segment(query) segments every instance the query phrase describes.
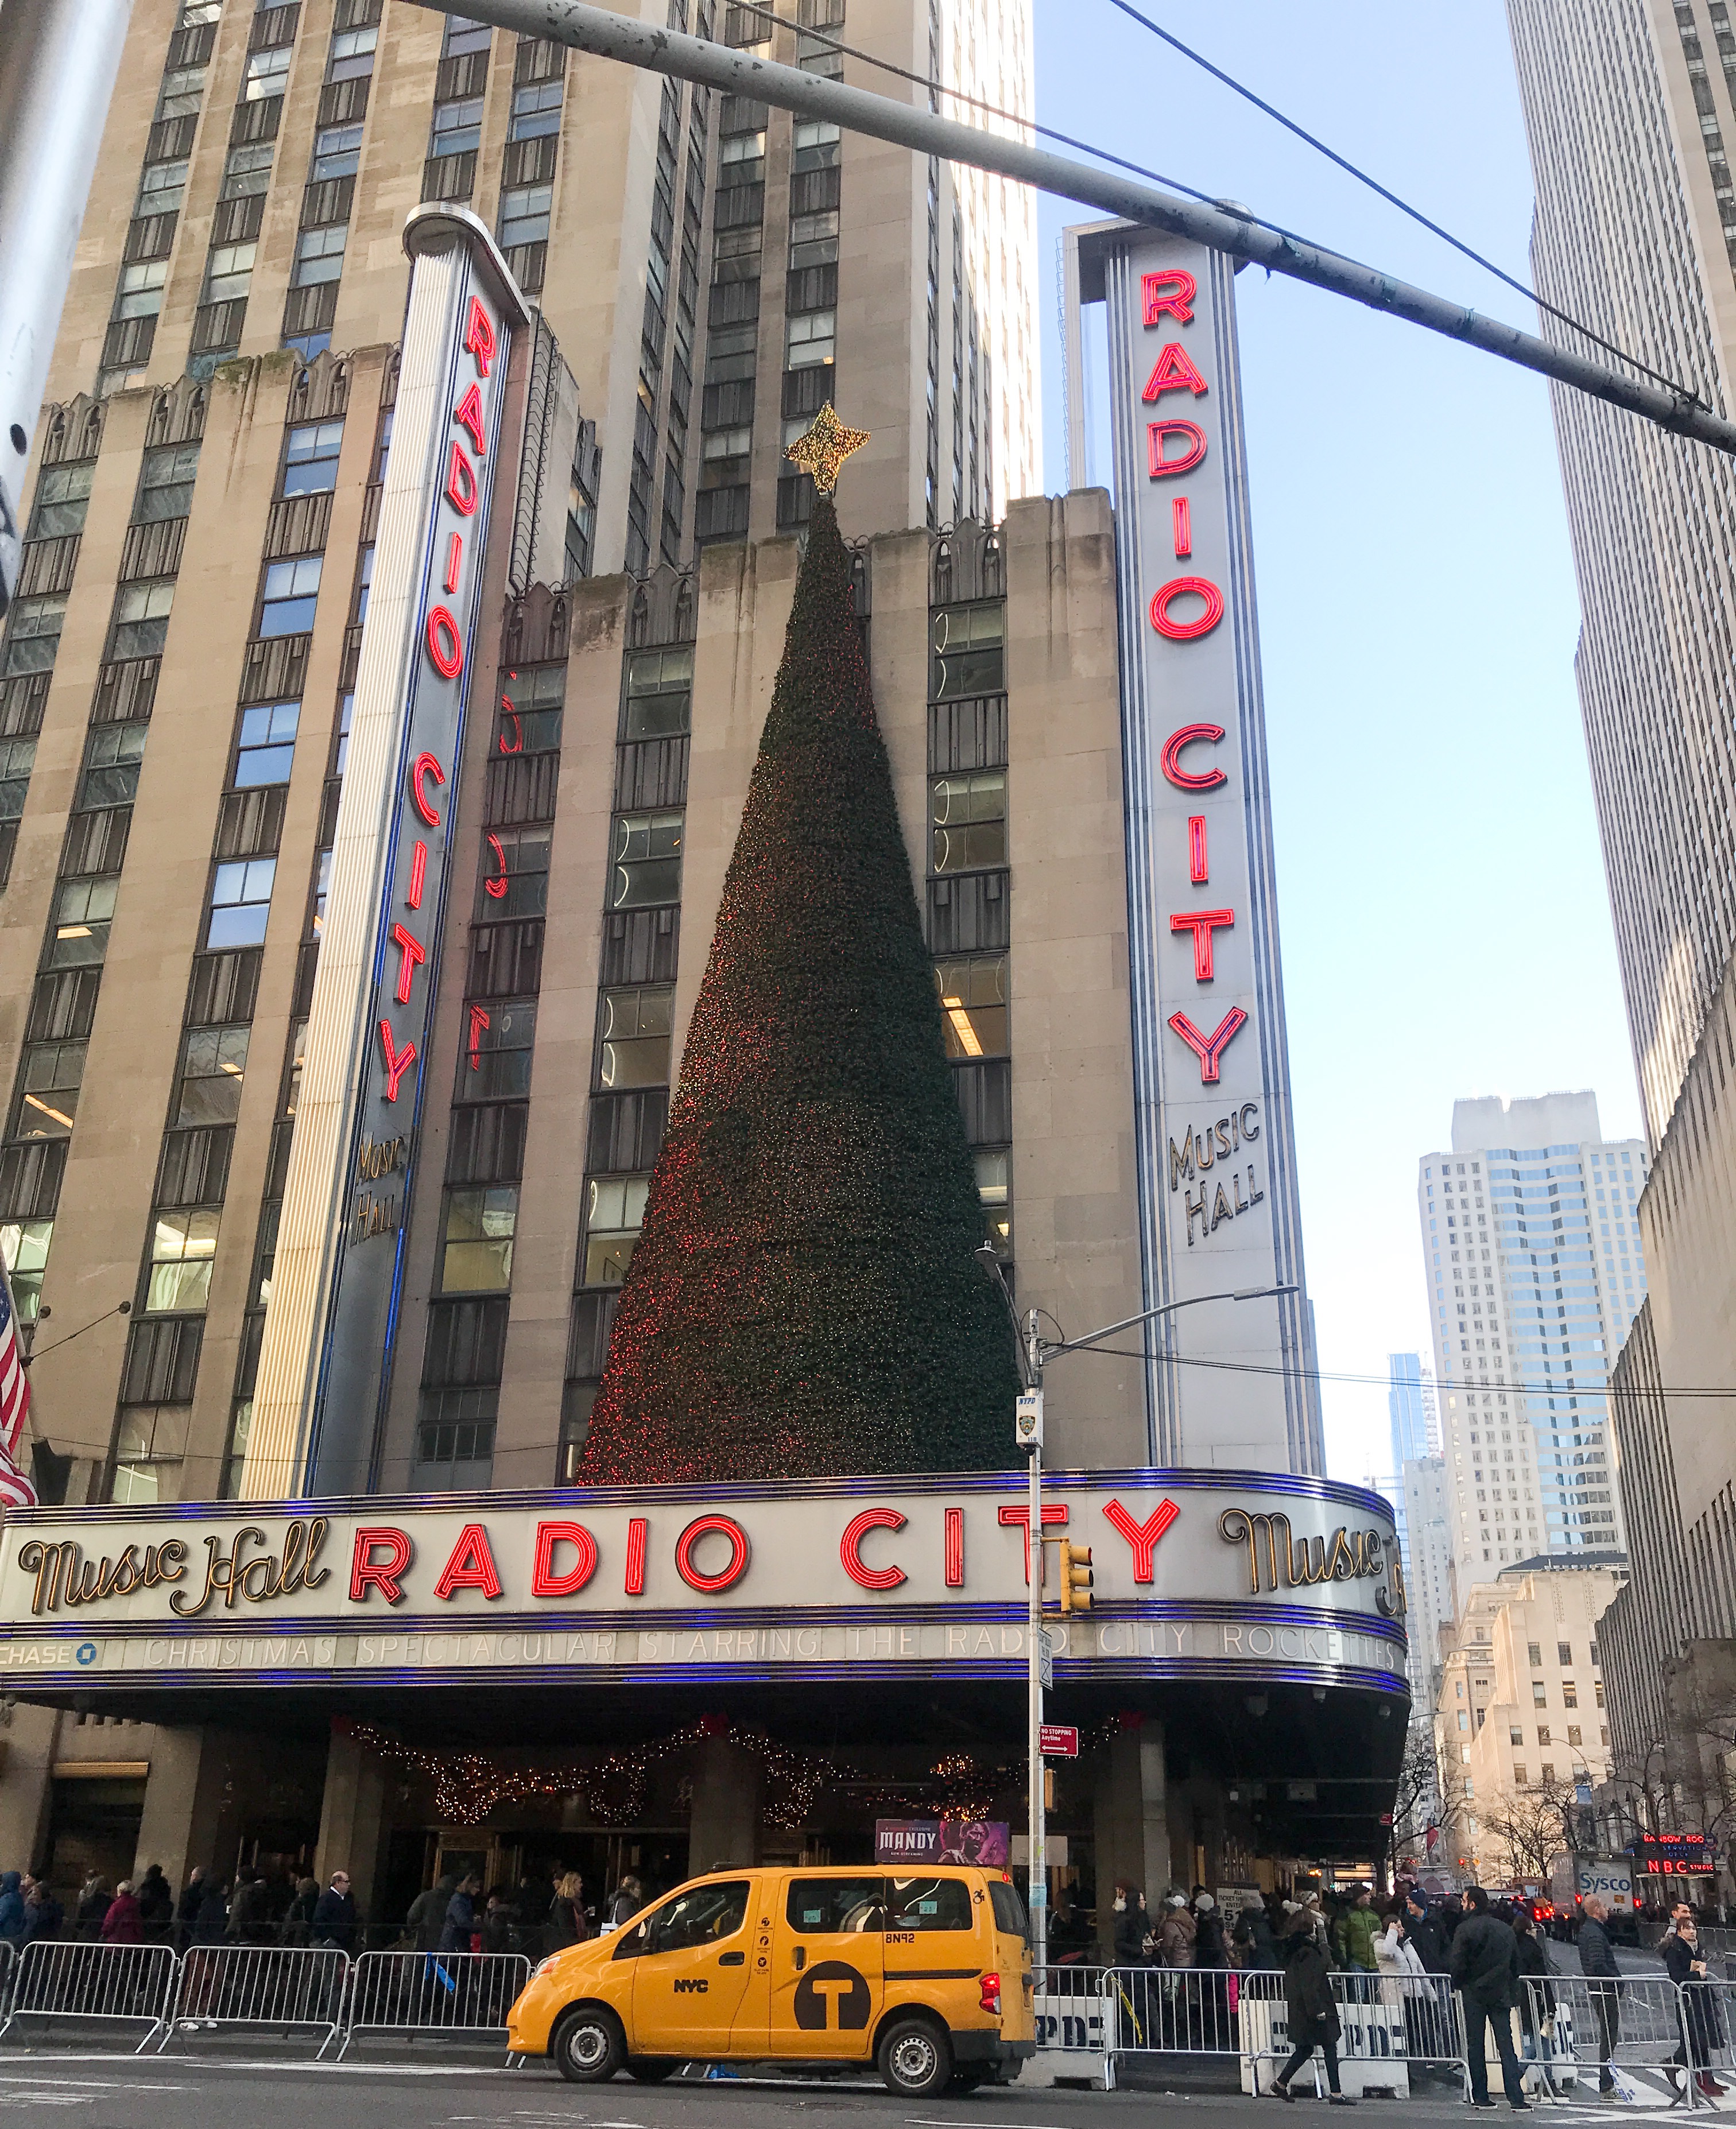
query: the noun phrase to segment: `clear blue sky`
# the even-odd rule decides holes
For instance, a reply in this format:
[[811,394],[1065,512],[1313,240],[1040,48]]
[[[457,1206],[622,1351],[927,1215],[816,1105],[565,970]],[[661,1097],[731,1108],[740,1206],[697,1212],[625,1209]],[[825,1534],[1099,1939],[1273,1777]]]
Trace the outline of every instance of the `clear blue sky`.
[[[1578,608],[1546,386],[1527,373],[1252,268],[1238,283],[1291,1058],[1299,1126],[1305,1248],[1324,1371],[1383,1375],[1387,1350],[1430,1347],[1414,1192],[1418,1155],[1447,1141],[1455,1097],[1595,1088],[1606,1136],[1638,1131],[1639,1117],[1572,670]],[[1262,0],[1206,11],[1142,0],[1144,10],[1506,269],[1526,279],[1533,189],[1505,19],[1499,0],[1343,0],[1313,10]],[[1039,118],[1432,288],[1535,331],[1531,306],[1381,202],[1101,0],[1035,0]],[[1323,1385],[1331,1469],[1352,1479],[1387,1464],[1385,1388]],[[1059,230],[1095,213],[1042,202],[1046,486],[1064,480],[1055,255]]]

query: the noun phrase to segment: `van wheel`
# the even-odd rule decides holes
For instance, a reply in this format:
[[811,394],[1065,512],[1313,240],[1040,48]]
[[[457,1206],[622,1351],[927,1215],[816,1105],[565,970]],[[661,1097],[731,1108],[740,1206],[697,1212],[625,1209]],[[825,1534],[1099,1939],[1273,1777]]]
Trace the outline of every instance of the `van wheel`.
[[580,2083],[603,2082],[612,2079],[622,2065],[626,2055],[624,2035],[614,2014],[599,2007],[576,2008],[566,2013],[556,2027],[550,2050],[564,2079]]
[[908,2018],[894,2022],[884,2033],[878,2053],[878,2069],[889,2092],[907,2098],[928,2097],[942,2090],[949,2082],[953,2068],[951,2046],[943,2033],[924,2019]]
[[628,2058],[627,2066],[629,2074],[636,2082],[644,2084],[661,2084],[669,2079],[680,2066],[680,2060],[673,2058]]

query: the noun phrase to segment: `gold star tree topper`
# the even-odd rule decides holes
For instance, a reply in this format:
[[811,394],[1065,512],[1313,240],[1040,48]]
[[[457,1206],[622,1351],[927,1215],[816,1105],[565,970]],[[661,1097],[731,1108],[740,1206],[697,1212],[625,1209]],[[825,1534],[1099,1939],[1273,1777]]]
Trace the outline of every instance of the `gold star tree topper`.
[[813,477],[817,490],[828,495],[834,491],[843,460],[869,442],[870,432],[850,428],[840,422],[830,402],[823,404],[810,430],[788,449],[787,458]]

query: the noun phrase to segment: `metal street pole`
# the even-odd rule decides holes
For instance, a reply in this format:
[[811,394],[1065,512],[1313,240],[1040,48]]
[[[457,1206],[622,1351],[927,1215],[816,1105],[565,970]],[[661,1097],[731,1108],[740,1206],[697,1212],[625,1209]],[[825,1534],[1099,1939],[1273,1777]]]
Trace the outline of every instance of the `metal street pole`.
[[[1033,1970],[1040,1976],[1047,1961],[1047,1917],[1045,1768],[1041,1736],[1044,1713],[1044,1670],[1052,1668],[1042,1607],[1045,1555],[1042,1522],[1042,1372],[1049,1360],[1092,1346],[1110,1336],[1190,1306],[1223,1300],[1246,1301],[1297,1291],[1293,1284],[1179,1298],[1106,1326],[1076,1340],[1045,1342],[1039,1335],[1039,1310],[1031,1309],[1024,1322],[1021,1362],[1026,1388],[1019,1400],[1014,1436],[1028,1457],[1028,1893]],[[1011,1299],[991,1243],[985,1243],[978,1252],[999,1282],[1011,1311]]]
[[11,606],[21,560],[23,481],[109,103],[130,17],[131,0],[7,0],[0,7],[0,617]]
[[[1003,176],[1131,221],[1169,231],[1483,350],[1736,456],[1736,426],[1692,394],[1636,379],[1353,260],[1281,233],[1237,209],[1187,201],[1125,176],[1040,150],[1023,141],[939,117],[918,104],[901,102],[577,0],[476,0],[467,10],[475,18],[616,60],[709,86]],[[442,8],[445,0],[416,0],[420,6]]]

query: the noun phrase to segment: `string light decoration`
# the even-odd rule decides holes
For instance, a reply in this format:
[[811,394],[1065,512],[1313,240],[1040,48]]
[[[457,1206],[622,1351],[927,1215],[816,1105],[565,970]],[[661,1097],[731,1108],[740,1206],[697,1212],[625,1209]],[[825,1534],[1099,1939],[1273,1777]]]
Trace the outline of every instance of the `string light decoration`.
[[852,429],[841,423],[830,401],[823,402],[810,429],[786,451],[786,458],[812,477],[818,493],[829,497],[834,492],[842,464],[849,456],[870,441],[870,432]]
[[817,498],[779,671],[675,1092],[578,1470],[578,1483],[616,1484],[1004,1468],[1018,1383],[1011,1327],[1002,1297],[974,1255],[985,1231],[974,1168],[943,1045],[940,1003],[923,931],[834,507]]
[[432,1779],[438,1816],[452,1826],[479,1826],[501,1803],[583,1796],[591,1817],[601,1825],[628,1825],[643,1813],[650,1773],[657,1764],[708,1741],[723,1740],[760,1758],[765,1768],[765,1817],[785,1831],[800,1831],[811,1822],[818,1798],[830,1791],[847,1792],[856,1808],[887,1812],[899,1811],[970,1821],[988,1817],[996,1790],[1022,1777],[1022,1765],[983,1769],[966,1755],[951,1755],[936,1764],[932,1776],[942,1791],[938,1799],[928,1786],[863,1785],[850,1769],[824,1756],[804,1754],[756,1731],[742,1729],[717,1717],[705,1717],[665,1737],[597,1759],[537,1767],[504,1765],[479,1753],[442,1754],[414,1747],[365,1722],[351,1722],[347,1733],[359,1746],[389,1762]]

